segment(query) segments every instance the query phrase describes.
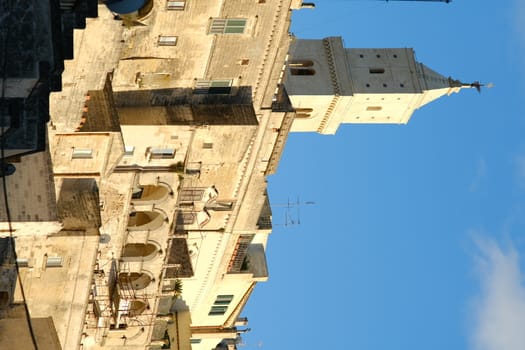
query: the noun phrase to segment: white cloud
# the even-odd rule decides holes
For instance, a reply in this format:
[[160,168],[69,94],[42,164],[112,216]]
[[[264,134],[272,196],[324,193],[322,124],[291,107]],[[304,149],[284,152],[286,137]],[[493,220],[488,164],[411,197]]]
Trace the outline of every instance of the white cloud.
[[475,260],[481,284],[481,293],[473,304],[473,324],[472,345],[474,350],[525,350],[525,296],[524,275],[520,268],[520,257],[518,252],[510,243],[508,249],[503,249],[495,240],[477,237],[475,242],[479,250]]

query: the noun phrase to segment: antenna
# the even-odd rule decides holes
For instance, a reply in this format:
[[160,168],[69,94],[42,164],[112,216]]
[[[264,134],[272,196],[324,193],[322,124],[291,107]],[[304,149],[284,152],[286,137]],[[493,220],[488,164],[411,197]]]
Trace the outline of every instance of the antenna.
[[300,225],[301,221],[300,220],[300,210],[301,206],[306,205],[314,205],[316,202],[310,201],[301,202],[301,201],[298,195],[295,202],[291,201],[289,197],[287,203],[273,204],[272,207],[284,207],[284,224],[274,224],[277,226],[284,226],[286,227],[291,226]]

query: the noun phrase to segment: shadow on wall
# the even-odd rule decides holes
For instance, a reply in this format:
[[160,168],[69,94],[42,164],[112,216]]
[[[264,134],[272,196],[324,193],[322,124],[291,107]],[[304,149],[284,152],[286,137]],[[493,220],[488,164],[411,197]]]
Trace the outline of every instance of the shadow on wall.
[[234,86],[213,90],[213,87],[203,88],[181,88],[163,89],[141,90],[114,92],[115,103],[117,107],[161,106],[180,105],[215,104],[252,104],[252,86],[243,86],[235,87]]
[[14,253],[15,241],[9,237],[4,238],[0,238],[0,318],[6,317],[7,314],[14,301],[14,295],[17,279],[17,271],[15,263],[16,258]]
[[101,226],[100,207],[98,188],[95,179],[91,179],[87,178],[83,179],[79,178],[75,179],[64,179],[63,182],[57,204],[58,208],[59,218],[63,225],[63,230],[84,230],[88,228],[97,228]]

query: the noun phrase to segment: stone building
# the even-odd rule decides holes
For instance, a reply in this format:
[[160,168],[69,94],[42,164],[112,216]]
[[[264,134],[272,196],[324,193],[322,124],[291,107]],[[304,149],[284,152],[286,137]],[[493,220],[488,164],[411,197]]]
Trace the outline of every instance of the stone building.
[[[34,317],[52,317],[62,349],[235,349],[248,320],[240,315],[256,284],[268,279],[265,249],[271,229],[271,210],[266,188],[266,177],[275,172],[289,131],[314,131],[333,134],[341,122],[383,122],[406,123],[414,110],[436,98],[468,85],[443,77],[415,61],[411,49],[344,49],[340,39],[298,40],[288,33],[292,10],[303,8],[301,0],[218,1],[170,0],[109,0],[99,5],[97,18],[88,19],[85,30],[74,32],[74,59],[65,62],[61,91],[50,95],[49,153],[42,153],[42,183],[33,187],[49,212],[41,220],[38,203],[18,208],[21,220],[15,224],[16,251],[28,306]],[[23,195],[16,191],[9,194],[14,202]]]

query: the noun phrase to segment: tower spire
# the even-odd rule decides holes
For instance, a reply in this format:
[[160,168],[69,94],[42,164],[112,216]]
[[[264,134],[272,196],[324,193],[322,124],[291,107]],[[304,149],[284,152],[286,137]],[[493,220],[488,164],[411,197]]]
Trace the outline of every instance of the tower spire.
[[323,134],[334,134],[341,123],[369,124],[406,124],[416,110],[445,96],[460,92],[464,88],[474,88],[479,91],[483,85],[478,81],[467,83],[446,76],[417,61],[413,49],[405,48],[344,48],[341,38],[332,37],[321,40],[296,40],[290,50],[289,68],[284,82],[286,90],[296,114],[291,131],[316,131]]

